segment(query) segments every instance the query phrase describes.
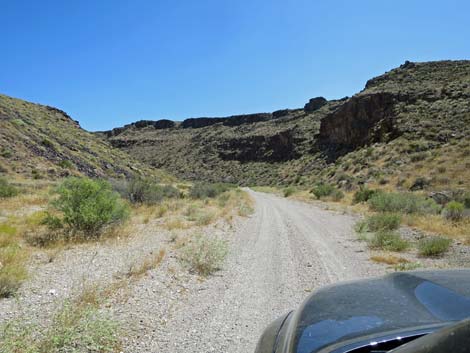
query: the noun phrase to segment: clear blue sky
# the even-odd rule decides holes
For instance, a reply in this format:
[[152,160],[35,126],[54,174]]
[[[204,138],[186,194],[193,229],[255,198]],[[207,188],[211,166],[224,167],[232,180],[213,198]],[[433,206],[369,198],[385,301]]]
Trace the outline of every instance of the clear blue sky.
[[0,21],[2,29],[0,49],[0,93],[61,108],[78,120],[84,128],[91,130],[110,129],[136,120],[167,118],[181,120],[188,117],[228,115],[300,107],[310,98],[320,95],[330,99],[351,95],[362,89],[366,80],[401,64],[406,60],[417,61],[448,59],[470,59],[470,1],[400,0],[339,1],[313,0],[82,0],[78,1],[60,0],[0,0]]

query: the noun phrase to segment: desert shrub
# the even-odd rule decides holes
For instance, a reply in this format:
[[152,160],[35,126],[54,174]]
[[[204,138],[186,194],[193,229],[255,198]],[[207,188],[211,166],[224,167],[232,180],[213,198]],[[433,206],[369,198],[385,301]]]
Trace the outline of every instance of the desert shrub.
[[463,205],[464,203],[465,208],[470,209],[470,194],[468,194],[464,197],[463,201]]
[[8,159],[9,157],[10,159],[13,155],[13,152],[9,149],[5,148],[2,148],[0,152],[0,156],[1,156]]
[[41,144],[48,148],[52,148],[53,150],[54,146],[54,143],[50,140],[47,138],[45,138],[41,140]]
[[121,351],[121,345],[119,333],[119,325],[95,305],[87,303],[76,303],[67,301],[53,318],[50,326],[46,329],[22,320],[16,320],[8,322],[0,327],[0,352],[5,353],[15,352],[20,353],[57,353],[68,352],[72,353],[87,352],[116,352]]
[[197,183],[192,186],[189,193],[189,196],[194,199],[214,198],[223,193],[229,190],[235,186],[223,183]]
[[12,243],[5,246],[0,247],[0,298],[5,297],[9,297],[15,294],[27,275],[26,268],[24,262],[24,253],[22,253],[21,248],[16,244]]
[[5,179],[4,178],[0,178],[0,198],[6,198],[15,196],[18,194],[18,190]]
[[114,225],[119,223],[126,219],[128,215],[128,208],[122,201],[117,193],[112,190],[110,184],[106,181],[72,177],[65,180],[56,190],[59,197],[50,204],[62,213],[61,222],[67,226],[74,232],[78,231],[83,232],[85,237],[96,237],[104,227]]
[[370,189],[366,187],[362,187],[357,191],[356,191],[353,197],[353,203],[355,204],[363,202],[367,202],[370,198],[378,192],[380,192],[378,190]]
[[410,155],[410,159],[412,162],[416,162],[424,160],[428,157],[429,154],[425,152],[419,152]]
[[378,231],[369,241],[369,245],[371,248],[392,251],[398,252],[406,250],[409,246],[409,243],[404,239],[398,233],[391,231]]
[[295,193],[296,189],[293,187],[288,187],[284,189],[283,193],[284,197],[288,197]]
[[401,216],[397,214],[384,213],[380,213],[368,217],[366,220],[368,228],[370,231],[395,230],[400,226],[401,220]]
[[15,294],[23,281],[26,277],[27,273],[25,265],[25,261],[26,257],[24,252],[18,243],[16,235],[17,229],[9,224],[3,223],[0,226],[0,298],[9,297]]
[[64,169],[71,169],[73,167],[73,163],[69,160],[61,160],[58,164],[58,166]]
[[418,250],[420,255],[425,256],[437,256],[442,254],[446,252],[449,248],[452,242],[450,239],[439,237],[430,237],[421,239],[418,243]]
[[63,228],[63,224],[61,219],[58,217],[47,212],[42,219],[41,218],[40,224],[45,225],[50,229],[55,230]]
[[354,225],[354,229],[356,233],[361,234],[369,232],[368,224],[367,220],[361,220],[355,223],[357,224]]
[[335,201],[339,201],[344,198],[344,194],[341,190],[335,189],[330,196],[331,196],[332,200]]
[[446,219],[453,221],[459,221],[463,218],[465,205],[461,203],[456,201],[451,201],[445,206],[444,211],[444,215]]
[[316,185],[315,185],[313,189],[311,191],[317,199],[320,199],[324,197],[330,196],[337,189],[332,185],[330,184],[320,183]]
[[440,207],[434,200],[411,193],[389,193],[381,192],[373,195],[368,202],[371,209],[380,212],[390,212],[394,213],[398,212],[410,214],[414,213],[423,214],[436,214],[440,212]]
[[205,276],[210,274],[218,270],[222,264],[228,252],[228,246],[226,241],[216,237],[205,236],[198,234],[193,237],[181,250],[181,254],[180,259],[193,271]]
[[113,189],[132,203],[141,203],[149,205],[159,204],[164,198],[179,198],[181,195],[180,191],[176,188],[170,185],[161,185],[148,178],[134,178],[133,180],[127,181],[112,180]]

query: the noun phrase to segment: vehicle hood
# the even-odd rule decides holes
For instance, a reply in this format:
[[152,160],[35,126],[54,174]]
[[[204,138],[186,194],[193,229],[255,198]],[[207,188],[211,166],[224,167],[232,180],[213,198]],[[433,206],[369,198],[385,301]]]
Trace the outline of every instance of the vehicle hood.
[[470,317],[470,270],[447,270],[443,271],[421,271],[391,274],[381,278],[351,282],[327,287],[314,292],[288,320],[283,328],[284,337],[280,339],[276,352],[310,353],[345,342],[366,336],[415,328],[437,326],[464,319]]

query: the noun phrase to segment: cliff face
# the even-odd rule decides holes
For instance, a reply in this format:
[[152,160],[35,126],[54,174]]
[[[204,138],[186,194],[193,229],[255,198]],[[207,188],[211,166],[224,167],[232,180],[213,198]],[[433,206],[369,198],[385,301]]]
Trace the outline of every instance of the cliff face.
[[381,142],[389,138],[397,137],[398,133],[396,126],[396,115],[394,110],[394,106],[397,101],[393,94],[387,93],[377,93],[375,94],[366,94],[353,97],[343,104],[334,112],[326,116],[321,122],[319,137],[323,143],[328,144],[335,145],[339,148],[351,149],[375,142]]
[[[454,134],[464,136],[468,130],[465,123],[468,119],[470,109],[470,61],[444,61],[442,62],[418,63],[408,62],[396,69],[368,81],[364,90],[351,98],[322,120],[319,138],[323,145],[340,150],[348,150],[378,142],[386,142],[405,134],[411,134],[418,138],[424,138],[445,142],[450,131]],[[443,127],[440,131],[436,127]]]

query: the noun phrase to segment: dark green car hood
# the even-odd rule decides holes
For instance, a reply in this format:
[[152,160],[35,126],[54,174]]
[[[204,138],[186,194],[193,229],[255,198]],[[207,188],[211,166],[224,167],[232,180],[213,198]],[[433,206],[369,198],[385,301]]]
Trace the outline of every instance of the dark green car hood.
[[430,271],[399,273],[391,274],[381,278],[351,282],[327,287],[313,293],[300,307],[286,319],[277,339],[275,353],[308,353],[320,351],[335,351],[336,347],[344,346],[365,337],[379,336],[388,333],[442,326],[457,321],[470,317],[470,270],[447,270],[445,271]]

